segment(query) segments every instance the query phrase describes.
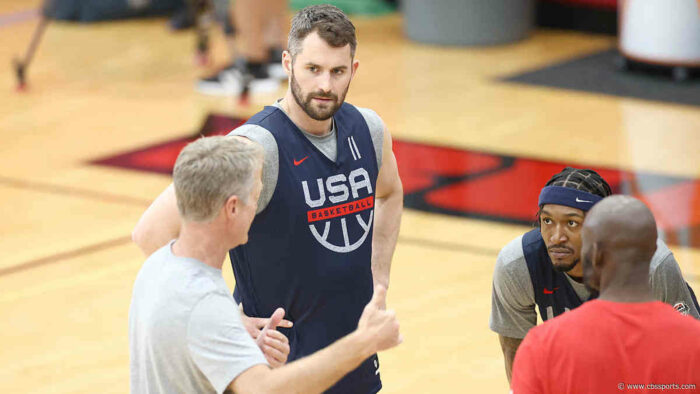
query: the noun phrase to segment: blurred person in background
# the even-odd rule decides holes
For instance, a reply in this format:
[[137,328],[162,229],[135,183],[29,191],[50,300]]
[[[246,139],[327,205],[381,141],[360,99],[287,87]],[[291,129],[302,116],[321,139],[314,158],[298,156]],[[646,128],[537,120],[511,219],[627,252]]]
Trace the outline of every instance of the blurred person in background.
[[[275,92],[279,87],[281,80],[288,78],[281,65],[282,55],[285,45],[289,24],[287,0],[232,0],[233,19],[235,23],[236,38],[231,34],[227,36],[227,42],[232,62],[216,74],[198,81],[197,90],[202,93],[216,95],[240,95],[246,88],[251,93]],[[211,0],[218,2],[217,9],[222,9],[227,0]]]

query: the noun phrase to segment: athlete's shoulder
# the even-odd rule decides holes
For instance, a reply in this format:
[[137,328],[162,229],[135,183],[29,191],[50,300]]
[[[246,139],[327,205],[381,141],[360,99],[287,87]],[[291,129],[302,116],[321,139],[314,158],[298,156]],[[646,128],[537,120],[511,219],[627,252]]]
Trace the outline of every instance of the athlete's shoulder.
[[254,124],[245,124],[230,132],[229,135],[242,136],[262,146],[264,154],[264,160],[262,172],[263,189],[262,189],[258,203],[257,213],[260,213],[267,206],[273,195],[275,190],[279,174],[279,148],[276,139],[272,133],[264,127]]
[[265,153],[266,157],[271,154],[276,155],[278,150],[277,143],[273,134],[266,128],[257,124],[243,124],[229,133],[230,136],[243,136],[261,145]]
[[245,123],[232,130],[228,135],[238,135],[251,134],[249,133],[256,134],[271,134],[269,130],[263,126],[258,124],[250,123]]
[[696,339],[700,334],[700,321],[690,315],[685,315],[678,312],[673,306],[661,301],[654,302],[654,309],[655,315],[653,321],[662,322],[664,323],[658,323],[671,331],[689,333]]
[[360,107],[354,106],[358,110],[370,127],[370,129],[377,129],[384,130],[384,123],[381,117],[373,110],[369,108]]
[[521,235],[512,240],[501,249],[498,255],[498,261],[501,265],[505,266],[509,266],[513,264],[518,264],[524,262],[524,254],[522,242],[524,235]]
[[257,124],[266,123],[266,119],[275,119],[285,115],[276,103],[275,105],[266,106],[260,111],[255,114],[249,118],[246,124]]
[[348,103],[346,104],[356,109],[362,116],[369,130],[371,139],[375,150],[378,166],[381,167],[382,161],[383,148],[385,125],[380,116],[372,109],[360,107]]
[[498,255],[494,271],[494,283],[512,283],[512,281],[522,281],[529,280],[529,276],[522,246],[522,234],[511,241],[502,248]]
[[654,273],[662,264],[668,260],[669,256],[672,256],[672,252],[665,242],[658,237],[656,250],[652,258],[650,264],[650,273]]
[[385,125],[382,119],[374,110],[367,108],[355,106],[348,104],[353,107],[361,114],[367,125],[371,133],[375,134],[376,133],[381,134],[385,129]]

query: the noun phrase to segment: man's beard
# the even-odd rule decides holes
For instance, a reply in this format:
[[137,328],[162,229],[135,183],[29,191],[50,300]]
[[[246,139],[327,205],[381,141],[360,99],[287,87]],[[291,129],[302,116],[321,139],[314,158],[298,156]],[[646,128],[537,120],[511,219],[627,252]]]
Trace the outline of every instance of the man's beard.
[[572,270],[580,261],[580,259],[576,259],[578,260],[574,260],[572,263],[565,265],[559,265],[552,263],[553,269],[558,272],[568,272]]
[[[560,272],[567,272],[572,270],[580,260],[580,258],[576,259],[572,262],[568,264],[564,265],[555,264],[555,259],[549,256],[552,263],[554,270]],[[563,249],[569,251],[573,256],[574,250],[566,245],[560,244],[556,244],[558,245],[547,246],[548,255],[553,249],[557,250],[561,250]]]
[[[303,93],[297,81],[293,72],[292,71],[291,80],[291,88],[293,96],[298,105],[301,107],[308,116],[315,120],[322,121],[331,118],[338,110],[344,101],[346,95],[349,88],[349,83],[343,92],[340,98],[336,95],[332,93],[317,92],[308,94],[306,97],[303,97]],[[313,107],[313,97],[327,98],[333,100],[333,105],[325,109],[317,109]]]

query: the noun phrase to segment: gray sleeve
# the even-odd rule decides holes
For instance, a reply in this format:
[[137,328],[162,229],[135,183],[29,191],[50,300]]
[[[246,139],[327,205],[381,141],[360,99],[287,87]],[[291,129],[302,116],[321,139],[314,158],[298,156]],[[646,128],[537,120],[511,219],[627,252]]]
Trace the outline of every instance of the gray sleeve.
[[381,168],[383,149],[383,136],[385,128],[385,125],[383,121],[375,111],[365,108],[356,107],[364,118],[368,126],[375,151],[377,159],[378,168]]
[[279,170],[279,153],[277,144],[273,135],[266,129],[257,125],[244,124],[230,132],[229,135],[236,135],[245,137],[261,145],[264,151],[264,160],[262,172],[262,181],[263,185],[258,203],[257,214],[263,211],[270,201],[274,193],[278,178]]
[[267,364],[263,354],[246,330],[241,320],[239,312],[231,297],[218,293],[211,293],[200,300],[193,310],[189,321],[187,342],[190,353],[196,365],[216,390],[217,393],[223,393],[232,381],[244,371],[256,365]]
[[514,338],[524,338],[529,330],[537,325],[537,316],[535,308],[534,292],[522,249],[521,241],[522,237],[518,237],[501,250],[498,256],[494,270],[492,296],[492,306],[489,325],[491,330],[503,336]]
[[670,250],[663,241],[657,240],[657,250],[652,258],[650,266],[650,282],[653,294],[656,299],[675,307],[683,309],[683,306],[677,304],[684,304],[687,309],[688,314],[700,320],[700,315],[693,300],[687,284],[683,277],[678,263]]

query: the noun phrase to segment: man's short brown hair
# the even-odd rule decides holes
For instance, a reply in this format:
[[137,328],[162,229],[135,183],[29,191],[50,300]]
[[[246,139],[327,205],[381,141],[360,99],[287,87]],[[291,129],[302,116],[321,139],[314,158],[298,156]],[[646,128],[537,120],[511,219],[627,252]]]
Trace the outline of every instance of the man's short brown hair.
[[354,57],[355,51],[357,44],[354,26],[347,16],[338,8],[327,4],[307,6],[296,13],[292,20],[290,32],[288,38],[288,48],[293,60],[301,50],[301,42],[311,33],[316,31],[322,39],[332,47],[343,47],[349,44],[351,51],[351,56]]

